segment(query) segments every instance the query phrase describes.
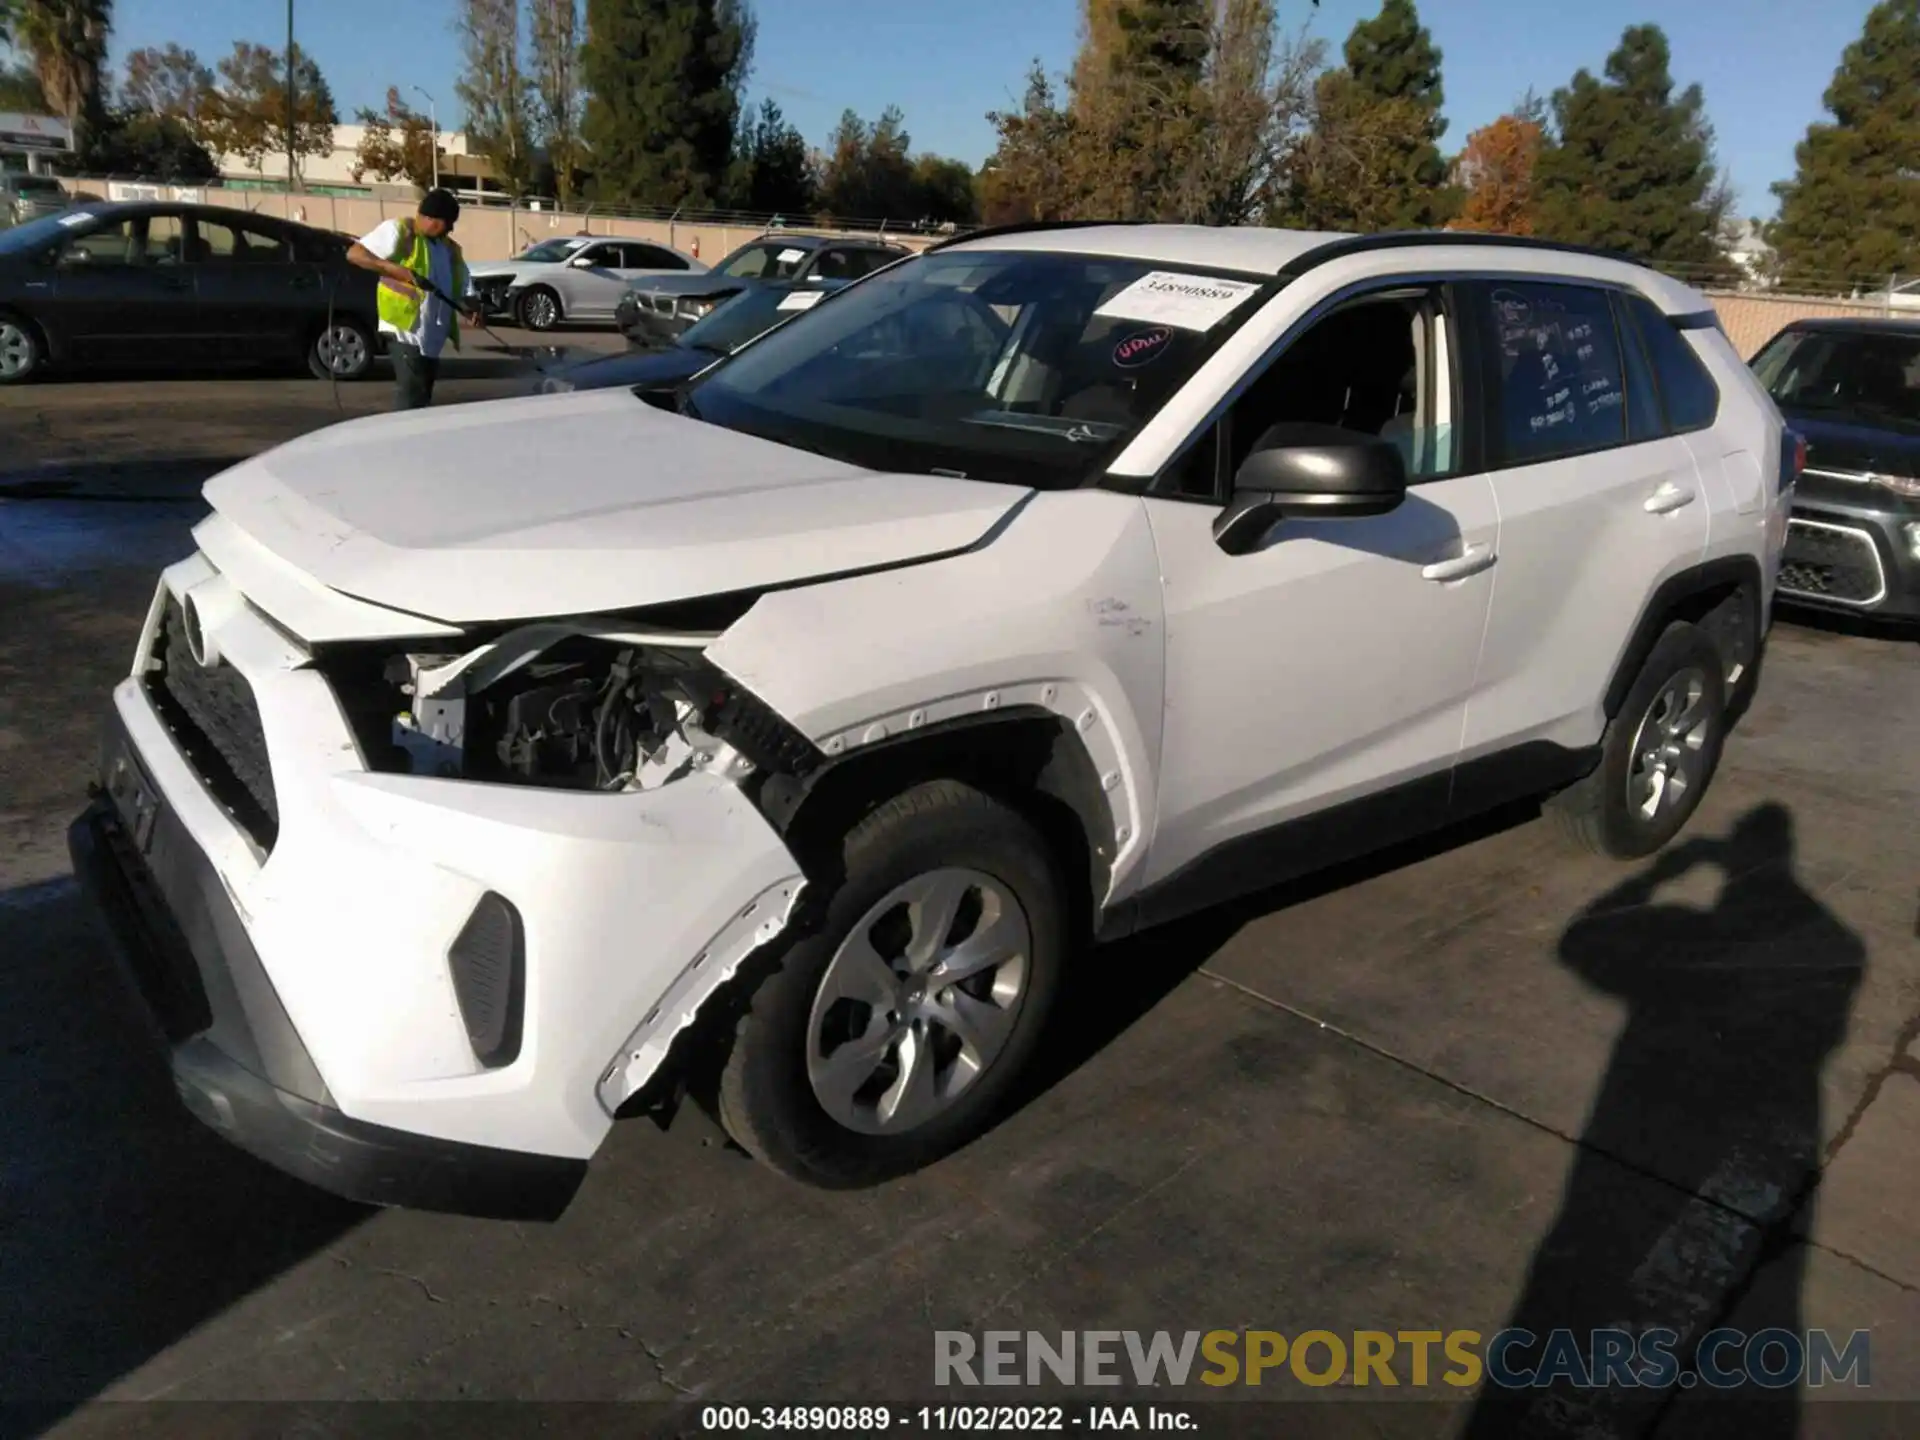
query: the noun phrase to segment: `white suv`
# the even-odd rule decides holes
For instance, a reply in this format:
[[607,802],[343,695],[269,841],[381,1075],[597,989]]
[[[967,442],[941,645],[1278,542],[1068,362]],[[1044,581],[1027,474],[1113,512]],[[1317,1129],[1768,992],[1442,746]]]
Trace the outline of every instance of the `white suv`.
[[1435,234],[1359,238],[1269,230],[1110,225],[1016,227],[951,241],[845,288],[677,390],[534,397],[338,424],[211,480],[195,553],[163,573],[130,677],[114,691],[100,794],[72,831],[76,864],[111,918],[192,1110],[240,1145],[315,1183],[363,1200],[517,1216],[558,1213],[618,1114],[705,1099],[745,1149],[806,1182],[853,1186],[918,1167],[983,1129],[1039,1046],[1063,969],[1082,948],[1526,795],[1543,795],[1581,842],[1618,857],[1646,855],[1685,824],[1758,671],[1796,464],[1793,437],[1694,291],[1627,262],[1543,244]]

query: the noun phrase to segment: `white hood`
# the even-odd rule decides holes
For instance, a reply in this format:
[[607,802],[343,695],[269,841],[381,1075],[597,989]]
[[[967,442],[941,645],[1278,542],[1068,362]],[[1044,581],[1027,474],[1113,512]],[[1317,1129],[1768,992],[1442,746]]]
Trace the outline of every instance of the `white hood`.
[[813,579],[955,552],[976,543],[1030,491],[978,481],[874,472],[657,410],[621,388],[405,412],[338,424],[267,452],[208,481],[203,493],[214,509],[268,550],[333,590],[389,608],[456,624],[605,612]]

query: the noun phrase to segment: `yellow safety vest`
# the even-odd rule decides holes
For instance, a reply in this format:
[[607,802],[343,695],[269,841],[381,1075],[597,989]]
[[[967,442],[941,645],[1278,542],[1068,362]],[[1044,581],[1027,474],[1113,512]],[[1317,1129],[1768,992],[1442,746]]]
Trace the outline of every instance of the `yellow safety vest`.
[[[417,323],[425,298],[424,289],[405,285],[383,275],[378,284],[377,307],[379,319],[403,334],[411,333]],[[430,273],[430,241],[419,233],[411,217],[399,221],[399,242],[394,252],[383,258],[401,263],[416,275],[426,278]],[[447,245],[453,256],[453,298],[464,296],[467,284],[467,271],[460,247],[448,237],[442,237],[440,242]],[[450,338],[455,349],[461,347],[458,309],[450,318]]]

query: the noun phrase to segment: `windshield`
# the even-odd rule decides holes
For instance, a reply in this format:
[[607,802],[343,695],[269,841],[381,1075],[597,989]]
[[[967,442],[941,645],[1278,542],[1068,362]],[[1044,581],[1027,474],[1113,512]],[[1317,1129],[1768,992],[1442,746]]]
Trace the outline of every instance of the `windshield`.
[[1798,331],[1780,337],[1754,362],[1757,375],[1782,410],[1831,413],[1842,419],[1850,414],[1868,422],[1887,422],[1920,428],[1920,331],[1910,334],[1879,332]]
[[816,302],[823,292],[805,287],[793,290],[778,288],[748,290],[723,303],[710,314],[682,334],[679,343],[721,354],[728,354],[746,344],[774,325]]
[[730,254],[715,266],[712,273],[732,278],[777,280],[793,278],[803,266],[809,251],[805,248],[783,243],[757,243],[743,246]]
[[685,408],[700,419],[877,470],[936,473],[1060,489],[1080,483],[1104,466],[1250,312],[1268,278],[1160,270],[1149,262],[1040,252],[958,250],[927,255],[886,270],[819,304],[804,326],[781,326],[693,387]]
[[0,255],[28,254],[50,245],[84,220],[90,220],[94,217],[87,211],[69,211],[61,215],[44,217],[13,228],[0,229]]
[[565,259],[569,253],[585,242],[586,237],[567,237],[541,242],[515,256],[515,260],[541,262],[557,262]]
[[62,194],[62,188],[58,181],[50,177],[25,175],[14,175],[9,177],[9,183],[13,189],[22,194]]

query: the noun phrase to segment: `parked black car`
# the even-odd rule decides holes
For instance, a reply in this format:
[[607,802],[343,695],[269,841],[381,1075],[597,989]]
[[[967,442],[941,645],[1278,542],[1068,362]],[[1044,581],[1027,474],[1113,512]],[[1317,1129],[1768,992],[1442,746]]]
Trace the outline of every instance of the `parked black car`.
[[768,330],[811,308],[826,294],[843,287],[845,281],[781,282],[753,288],[725,300],[717,309],[665,344],[586,360],[549,373],[535,383],[536,392],[546,393],[625,386],[678,384],[759,337]]
[[614,317],[619,328],[637,345],[665,344],[715,310],[725,300],[741,291],[786,282],[829,281],[843,283],[861,278],[912,253],[904,247],[880,240],[773,232],[740,246],[704,274],[657,279],[632,286],[617,304]]
[[1789,423],[1807,442],[1806,462],[1795,495],[1778,588],[1783,602],[1920,622],[1920,320],[1916,319],[1812,319],[1791,323],[1764,347],[1752,364]]
[[90,203],[0,233],[0,384],[25,382],[43,369],[100,366],[195,369],[218,365],[305,363],[321,378],[356,379],[368,373],[378,346],[375,278],[346,262],[347,236],[247,212],[200,204]]

